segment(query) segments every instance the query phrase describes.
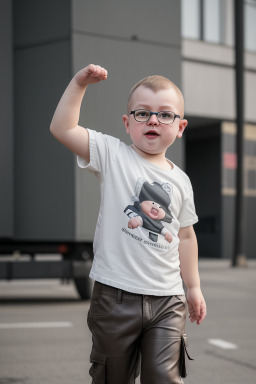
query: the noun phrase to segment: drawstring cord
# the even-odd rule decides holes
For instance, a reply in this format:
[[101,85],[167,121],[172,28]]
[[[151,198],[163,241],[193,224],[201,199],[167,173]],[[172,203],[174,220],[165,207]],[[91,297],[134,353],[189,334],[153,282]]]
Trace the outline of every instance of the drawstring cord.
[[191,358],[188,352],[186,342],[184,335],[181,335],[181,339],[180,356],[180,374],[182,378],[185,378],[187,375],[185,359],[186,356],[186,354],[189,360],[193,360],[195,359]]

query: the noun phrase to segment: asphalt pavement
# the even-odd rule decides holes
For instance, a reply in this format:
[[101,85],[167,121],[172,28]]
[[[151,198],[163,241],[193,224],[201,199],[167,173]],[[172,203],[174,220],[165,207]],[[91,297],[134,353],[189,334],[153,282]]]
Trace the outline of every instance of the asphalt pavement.
[[[64,284],[57,280],[28,280],[7,282],[0,281],[0,384],[91,384],[88,372],[90,366],[89,359],[91,344],[91,336],[86,323],[86,318],[89,305],[89,301],[80,301],[72,284]],[[256,332],[255,328],[256,308],[255,298],[256,276],[256,261],[249,261],[247,268],[231,268],[229,261],[217,260],[200,260],[200,272],[202,288],[207,304],[208,311],[206,319],[200,326],[187,322],[187,332],[189,343],[189,351],[195,361],[188,362],[188,376],[184,383],[196,384],[209,383],[217,384],[256,383]]]

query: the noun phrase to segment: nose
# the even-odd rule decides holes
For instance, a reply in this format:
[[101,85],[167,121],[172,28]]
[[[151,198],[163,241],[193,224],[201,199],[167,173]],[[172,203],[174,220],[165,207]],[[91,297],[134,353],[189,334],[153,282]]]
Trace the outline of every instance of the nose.
[[147,125],[159,125],[159,122],[157,117],[156,114],[152,114],[150,118],[147,123],[149,124]]

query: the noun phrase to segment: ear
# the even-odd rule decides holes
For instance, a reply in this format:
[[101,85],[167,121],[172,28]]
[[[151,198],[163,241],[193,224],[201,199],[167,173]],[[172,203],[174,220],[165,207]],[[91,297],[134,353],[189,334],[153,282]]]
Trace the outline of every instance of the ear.
[[180,120],[179,125],[179,132],[178,130],[177,138],[181,138],[186,127],[188,123],[189,122],[185,119],[181,119],[183,120]]
[[128,115],[123,115],[122,120],[123,118],[124,127],[125,125],[126,133],[128,134],[130,133],[129,126],[129,119]]

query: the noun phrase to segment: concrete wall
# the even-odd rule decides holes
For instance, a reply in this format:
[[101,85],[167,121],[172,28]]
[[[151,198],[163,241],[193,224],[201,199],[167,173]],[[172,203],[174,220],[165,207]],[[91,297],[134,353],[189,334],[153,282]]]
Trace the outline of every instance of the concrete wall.
[[14,232],[13,202],[14,184],[13,159],[13,86],[12,71],[13,67],[12,48],[12,3],[7,0],[0,1],[0,67],[0,113],[1,117],[0,128],[0,173],[1,177],[0,198],[0,237],[5,238],[12,237]]
[[[122,122],[122,116],[126,111],[127,96],[132,85],[143,77],[152,74],[161,74],[169,77],[180,86],[181,80],[180,1],[176,0],[144,1],[112,1],[58,0],[53,1],[14,0],[1,2],[0,14],[1,28],[1,61],[2,66],[0,91],[2,120],[1,129],[5,130],[5,140],[1,142],[1,167],[1,177],[5,178],[0,193],[1,222],[0,235],[18,240],[92,240],[96,221],[99,198],[99,189],[92,177],[77,168],[75,156],[67,150],[50,135],[49,126],[56,106],[66,86],[75,72],[92,61],[106,66],[109,72],[109,80],[88,90],[81,114],[81,124],[118,137],[129,143]],[[183,142],[177,142],[168,155],[178,166],[183,164]],[[14,100],[12,100],[12,56],[14,60],[13,80],[14,86]],[[169,16],[175,14],[171,21]]]
[[58,143],[52,136],[49,131],[50,122],[57,104],[65,86],[69,81],[71,76],[70,53],[70,5],[69,0],[42,1],[24,0],[14,0],[13,4],[14,50],[15,134],[15,238],[26,240],[74,240],[74,156]]
[[[233,253],[234,233],[235,186],[236,168],[235,142],[236,128],[234,123],[224,121],[235,121],[236,117],[235,100],[235,53],[234,48],[200,41],[182,40],[182,78],[185,100],[185,113],[192,122],[193,128],[203,127],[206,132],[210,127],[206,120],[213,119],[221,125],[221,138],[220,142],[221,148],[215,148],[221,155],[218,180],[221,180],[219,193],[215,193],[215,202],[219,202],[215,212],[217,216],[221,211],[220,229],[221,233],[220,240],[220,253],[212,246],[213,256],[218,257],[231,258]],[[246,229],[245,233],[246,255],[250,258],[255,257],[254,251],[255,247],[254,220],[256,212],[256,127],[256,110],[255,106],[256,88],[256,53],[250,52],[245,52],[245,85],[245,98],[244,102],[245,110],[245,147],[244,190],[246,218]],[[199,235],[199,252],[204,251],[204,243]],[[211,190],[217,185],[213,179],[208,182]],[[200,199],[197,208],[200,213],[203,209],[203,205]],[[211,165],[206,156],[204,160],[210,170]],[[201,188],[195,184],[194,189]]]
[[[184,91],[186,106],[186,114],[193,116],[198,116],[212,118],[227,119],[234,120],[236,112],[235,109],[235,53],[233,47],[222,46],[199,41],[183,40],[182,45],[182,82]],[[248,122],[256,122],[255,95],[256,97],[256,53],[245,52],[245,120]]]
[[[111,0],[106,2],[98,0],[92,2],[81,0],[73,0],[72,5],[72,45],[73,73],[91,63],[99,64],[108,68],[109,76],[107,81],[88,88],[81,112],[80,122],[82,126],[94,129],[117,137],[126,142],[130,143],[122,123],[122,115],[126,113],[126,106],[128,94],[132,86],[143,77],[154,74],[161,74],[170,78],[180,86],[181,82],[181,52],[180,29],[180,4],[179,0],[141,1],[129,1]],[[93,177],[86,172],[76,168],[76,239],[92,239],[99,205],[99,188]],[[183,149],[182,142],[177,142],[168,154],[176,164],[183,165]],[[170,21],[170,15],[175,15]]]

